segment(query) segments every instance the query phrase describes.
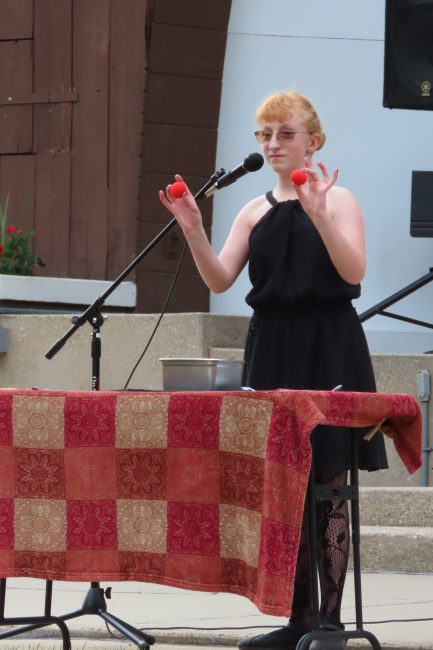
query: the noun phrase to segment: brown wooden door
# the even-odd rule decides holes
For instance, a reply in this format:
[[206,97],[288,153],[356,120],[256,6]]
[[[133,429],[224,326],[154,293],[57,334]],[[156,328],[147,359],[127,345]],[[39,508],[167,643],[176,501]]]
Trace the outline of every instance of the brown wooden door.
[[[157,190],[167,184],[176,170],[182,172],[193,191],[198,190],[214,170],[221,86],[230,0],[189,0],[181,3],[173,0],[0,0],[0,202],[10,195],[9,223],[24,229],[35,229],[34,252],[46,261],[46,268],[37,270],[38,275],[85,278],[114,279],[153,238],[170,218],[158,202]],[[138,311],[158,312],[163,304],[182,250],[183,236],[175,229],[136,270],[135,277],[138,287]],[[188,254],[168,311],[208,311],[210,295],[198,275],[191,258]],[[206,230],[210,233],[213,202],[209,201],[203,206]]]
[[41,273],[64,276],[68,274],[70,216],[71,126],[72,106],[77,100],[77,92],[72,88],[71,69],[70,0],[53,3],[28,0],[0,0],[0,86],[1,90],[0,135],[0,197],[3,202],[9,194],[9,223],[24,229],[35,229],[35,250],[48,264]]
[[24,229],[35,228],[34,250],[46,263],[46,268],[36,271],[40,275],[92,278],[114,278],[134,256],[135,250],[141,124],[146,61],[145,38],[147,0],[0,0],[0,202],[10,197],[9,223]]

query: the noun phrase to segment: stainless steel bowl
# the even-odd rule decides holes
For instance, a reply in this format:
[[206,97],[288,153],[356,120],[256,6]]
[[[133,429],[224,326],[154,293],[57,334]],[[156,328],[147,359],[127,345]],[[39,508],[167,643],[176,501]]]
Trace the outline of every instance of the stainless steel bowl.
[[223,360],[221,359],[217,361],[217,370],[215,382],[215,390],[240,390],[242,377],[243,365],[244,365],[243,361],[237,360]]
[[163,381],[163,390],[170,391],[201,391],[224,390],[239,390],[241,385],[241,381],[243,362],[234,360],[224,360],[208,358],[161,358]]

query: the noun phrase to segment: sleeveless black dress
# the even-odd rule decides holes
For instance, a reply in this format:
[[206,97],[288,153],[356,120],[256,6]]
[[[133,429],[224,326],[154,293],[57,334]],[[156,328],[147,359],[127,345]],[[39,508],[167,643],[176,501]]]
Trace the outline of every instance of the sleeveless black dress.
[[[246,302],[254,309],[246,340],[243,384],[258,390],[270,390],[279,388],[329,390],[341,383],[343,390],[375,392],[376,388],[371,361],[363,329],[351,300],[360,296],[360,286],[347,283],[337,273],[318,231],[297,200],[290,200],[278,203],[269,191],[265,196],[272,206],[253,228],[250,235],[249,275],[253,287],[246,297]],[[312,435],[316,471],[337,473],[350,468],[350,437],[343,427],[318,426]],[[375,435],[370,442],[364,441],[359,430],[359,465],[361,469],[375,470],[388,467],[382,434]]]

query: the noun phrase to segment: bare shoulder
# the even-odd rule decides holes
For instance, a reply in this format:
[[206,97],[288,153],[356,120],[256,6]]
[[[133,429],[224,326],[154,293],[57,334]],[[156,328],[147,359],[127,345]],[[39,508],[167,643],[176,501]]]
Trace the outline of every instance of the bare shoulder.
[[348,201],[352,201],[357,202],[356,198],[352,192],[348,189],[344,187],[335,185],[330,188],[327,195],[329,199],[336,203]]
[[271,205],[264,195],[260,195],[250,201],[241,209],[235,220],[239,220],[252,229],[257,222],[262,218],[271,207]]
[[328,192],[327,196],[329,208],[334,215],[344,213],[347,215],[350,214],[356,216],[361,216],[361,209],[357,200],[353,193],[346,188],[339,186],[332,186]]

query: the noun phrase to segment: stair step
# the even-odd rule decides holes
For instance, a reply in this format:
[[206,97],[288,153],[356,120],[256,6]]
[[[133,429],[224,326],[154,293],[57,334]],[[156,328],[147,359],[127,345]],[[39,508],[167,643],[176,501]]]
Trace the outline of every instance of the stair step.
[[424,526],[429,527],[433,526],[433,488],[427,487],[396,487],[384,488],[362,487],[360,491],[359,503],[360,507],[360,521],[363,526],[400,526],[413,527]]
[[244,356],[244,348],[232,348],[211,346],[209,349],[209,354],[210,358],[224,359],[233,360],[243,360]]
[[[386,571],[410,573],[433,573],[433,527],[376,526],[361,526],[360,539],[361,570],[369,572],[381,572]],[[348,565],[353,566],[352,557]]]

